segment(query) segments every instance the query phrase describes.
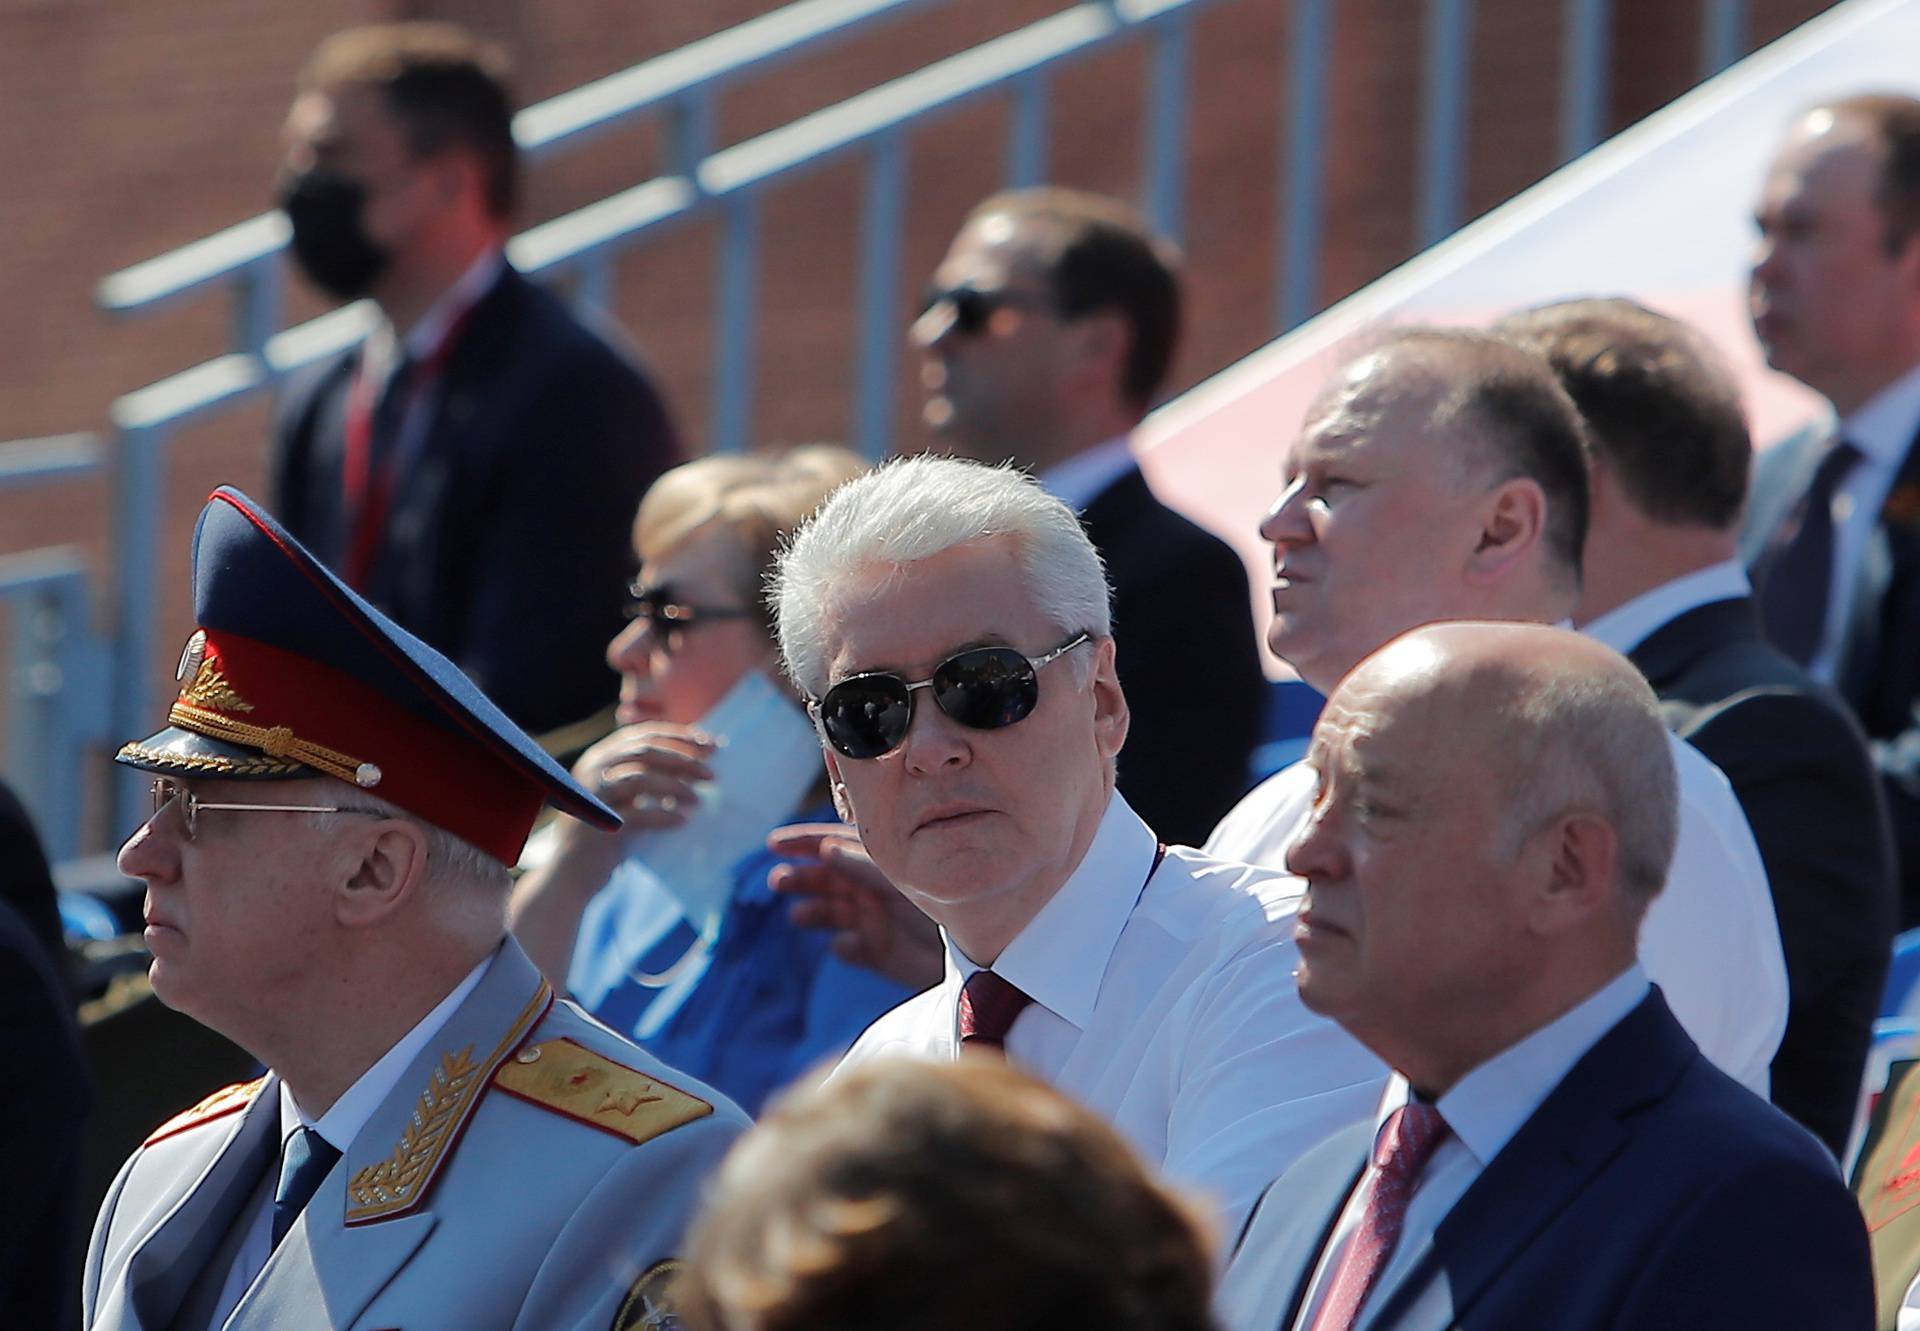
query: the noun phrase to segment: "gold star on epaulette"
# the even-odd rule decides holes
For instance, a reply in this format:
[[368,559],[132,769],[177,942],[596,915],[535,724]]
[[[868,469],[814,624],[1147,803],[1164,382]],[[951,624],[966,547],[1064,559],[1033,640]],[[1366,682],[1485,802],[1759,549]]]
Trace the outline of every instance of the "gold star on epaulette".
[[525,1048],[501,1066],[494,1078],[494,1085],[517,1097],[638,1144],[713,1112],[709,1103],[594,1052],[564,1037]]

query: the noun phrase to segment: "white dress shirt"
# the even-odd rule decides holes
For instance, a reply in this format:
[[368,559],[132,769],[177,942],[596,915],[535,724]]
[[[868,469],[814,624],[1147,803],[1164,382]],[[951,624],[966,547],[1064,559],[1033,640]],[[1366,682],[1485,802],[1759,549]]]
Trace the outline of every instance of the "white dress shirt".
[[[1156,870],[1154,833],[1115,794],[1081,864],[996,960],[993,970],[1033,998],[1004,1040],[1008,1059],[1105,1116],[1146,1160],[1217,1204],[1224,1236],[1236,1233],[1261,1190],[1294,1159],[1335,1131],[1365,1118],[1386,1077],[1386,1068],[1333,1022],[1308,1012],[1295,993],[1293,927],[1298,885],[1247,865],[1223,863],[1181,846],[1168,849]],[[979,967],[949,940],[943,981],[876,1020],[842,1060],[841,1070],[881,1057],[903,1055],[949,1061],[958,1056],[957,1007],[962,984]]]
[[[1679,779],[1679,835],[1666,886],[1649,908],[1640,936],[1640,961],[1664,992],[1673,1013],[1711,1062],[1765,1098],[1769,1090],[1769,1066],[1785,1029],[1788,992],[1784,958],[1767,878],[1747,821],[1724,775],[1692,746],[1669,735]],[[1285,855],[1310,816],[1317,775],[1302,761],[1261,783],[1222,819],[1205,846],[1206,854],[1284,869]]]
[[1740,560],[1731,558],[1681,576],[1649,590],[1580,626],[1581,632],[1623,654],[1630,653],[1673,619],[1703,605],[1750,596],[1752,588]]
[[1837,425],[1838,434],[1859,449],[1863,455],[1837,489],[1834,500],[1835,544],[1826,623],[1809,671],[1821,681],[1833,684],[1850,616],[1855,575],[1873,529],[1920,423],[1920,367],[1915,368],[1883,389]]
[[[401,1076],[479,983],[497,953],[490,953],[440,1002],[347,1089],[326,1113],[316,1120],[299,1107],[285,1082],[278,1081],[281,1152],[294,1131],[302,1127],[311,1128],[343,1155],[377,1107],[393,1092]],[[279,1155],[275,1158],[264,1194],[264,1204],[256,1206],[251,1217],[243,1221],[250,1227],[230,1267],[211,1326],[223,1326],[272,1255],[272,1199],[278,1183]]]
[[1035,479],[1045,490],[1077,512],[1082,511],[1113,485],[1137,467],[1129,436],[1123,434],[1075,454],[1042,471]]
[[[1374,1287],[1375,1295],[1401,1282],[1422,1245],[1494,1159],[1585,1054],[1647,996],[1650,981],[1636,964],[1565,1014],[1473,1069],[1435,1103],[1449,1130],[1414,1183],[1396,1244]],[[1378,1171],[1369,1160],[1323,1250],[1294,1328],[1308,1329],[1325,1295],[1328,1279],[1360,1222]],[[1390,1115],[1410,1101],[1411,1087],[1396,1073],[1389,1081],[1375,1118],[1376,1135]],[[1450,1309],[1438,1306],[1430,1310],[1415,1307],[1402,1318],[1409,1325],[1440,1325]],[[1438,1301],[1448,1297],[1443,1284],[1436,1282],[1425,1296]]]

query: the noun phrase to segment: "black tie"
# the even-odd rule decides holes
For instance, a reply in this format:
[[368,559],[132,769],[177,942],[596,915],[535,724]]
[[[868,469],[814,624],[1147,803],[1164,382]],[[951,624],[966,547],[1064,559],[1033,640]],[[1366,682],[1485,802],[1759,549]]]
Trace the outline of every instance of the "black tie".
[[1767,638],[1803,666],[1812,661],[1822,640],[1828,612],[1834,555],[1833,502],[1839,487],[1862,456],[1859,449],[1844,439],[1836,441],[1820,464],[1804,496],[1774,532],[1755,569],[1759,603]]
[[273,1205],[272,1228],[273,1247],[277,1248],[324,1178],[342,1154],[313,1129],[300,1127],[288,1138],[283,1152],[280,1174]]

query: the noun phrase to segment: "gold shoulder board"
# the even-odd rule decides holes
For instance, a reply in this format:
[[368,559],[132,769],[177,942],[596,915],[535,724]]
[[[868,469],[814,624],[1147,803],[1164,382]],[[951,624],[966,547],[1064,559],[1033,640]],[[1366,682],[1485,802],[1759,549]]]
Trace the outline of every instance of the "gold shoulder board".
[[247,1107],[267,1079],[263,1076],[250,1082],[234,1084],[220,1089],[193,1106],[163,1123],[145,1139],[145,1145],[151,1145],[205,1123],[224,1117]]
[[709,1103],[594,1052],[564,1037],[524,1048],[503,1063],[493,1079],[496,1086],[514,1096],[638,1144],[713,1112]]

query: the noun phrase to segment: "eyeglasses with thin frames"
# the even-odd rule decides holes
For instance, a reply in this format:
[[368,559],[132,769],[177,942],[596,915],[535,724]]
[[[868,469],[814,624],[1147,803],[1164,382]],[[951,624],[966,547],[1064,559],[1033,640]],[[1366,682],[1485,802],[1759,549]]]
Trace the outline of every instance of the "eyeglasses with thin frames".
[[322,813],[352,813],[379,816],[375,811],[331,806],[216,802],[202,800],[180,783],[167,778],[156,778],[151,787],[153,813],[156,817],[170,804],[178,800],[187,840],[192,841],[197,834],[198,813],[209,810],[230,811],[264,811]]
[[755,617],[759,612],[745,607],[705,606],[675,600],[670,587],[663,585],[648,587],[637,580],[629,586],[630,600],[624,611],[629,620],[644,620],[658,637],[662,646],[670,652],[678,646],[682,631],[707,624]]

